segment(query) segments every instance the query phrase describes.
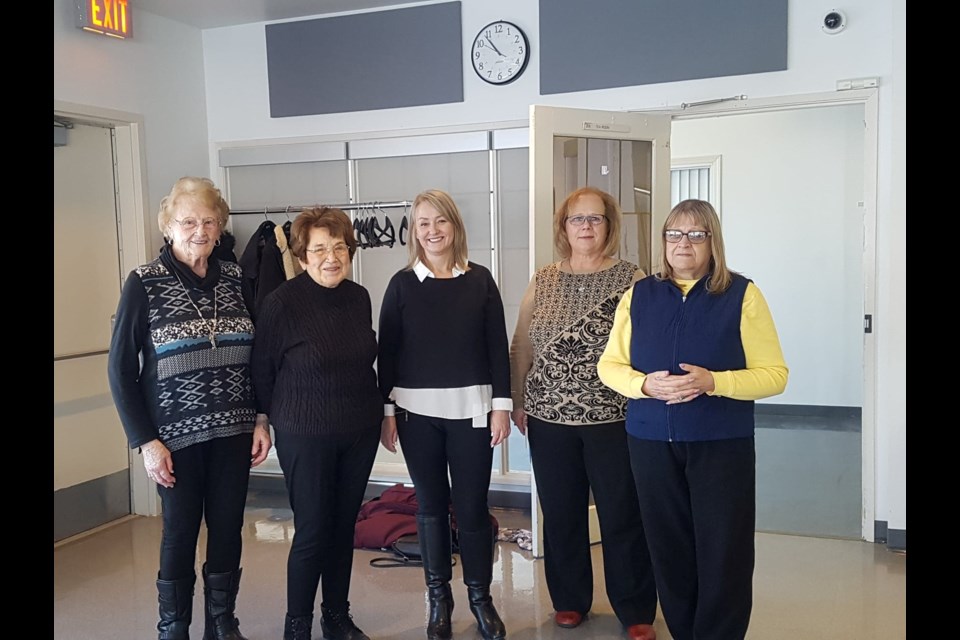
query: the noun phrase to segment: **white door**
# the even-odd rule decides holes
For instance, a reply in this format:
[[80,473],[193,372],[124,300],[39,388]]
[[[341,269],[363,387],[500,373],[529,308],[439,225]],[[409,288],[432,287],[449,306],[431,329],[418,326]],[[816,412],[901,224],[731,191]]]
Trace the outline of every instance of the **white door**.
[[112,129],[78,124],[68,130],[68,144],[54,149],[54,530],[55,541],[130,513],[129,459],[126,443],[108,388],[106,369],[112,316],[116,308],[121,285],[114,175]]
[[[531,183],[530,276],[537,269],[555,261],[552,226],[553,214],[558,204],[572,191],[583,186],[595,186],[619,197],[624,216],[624,233],[626,242],[620,253],[650,272],[649,258],[652,253],[650,230],[660,228],[670,209],[670,116],[549,107],[533,105],[530,114],[530,179]],[[543,536],[536,483],[531,473],[531,499],[533,554],[538,557],[543,553]],[[595,508],[590,506],[591,543],[599,541],[599,528]]]

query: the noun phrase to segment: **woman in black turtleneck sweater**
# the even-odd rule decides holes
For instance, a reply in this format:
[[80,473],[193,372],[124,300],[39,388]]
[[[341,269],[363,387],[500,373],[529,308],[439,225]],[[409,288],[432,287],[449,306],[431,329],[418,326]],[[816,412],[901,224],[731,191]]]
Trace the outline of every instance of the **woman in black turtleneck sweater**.
[[257,333],[253,355],[253,381],[259,412],[267,414],[275,430],[278,459],[283,470],[294,515],[295,533],[288,559],[285,640],[310,640],[317,589],[322,589],[322,632],[328,640],[368,640],[351,620],[348,598],[353,556],[353,530],[376,454],[382,408],[374,367],[377,351],[369,294],[365,288],[347,279],[357,245],[349,218],[341,210],[323,207],[306,210],[295,219],[291,231],[291,250],[306,271],[282,284],[266,298],[256,321]]

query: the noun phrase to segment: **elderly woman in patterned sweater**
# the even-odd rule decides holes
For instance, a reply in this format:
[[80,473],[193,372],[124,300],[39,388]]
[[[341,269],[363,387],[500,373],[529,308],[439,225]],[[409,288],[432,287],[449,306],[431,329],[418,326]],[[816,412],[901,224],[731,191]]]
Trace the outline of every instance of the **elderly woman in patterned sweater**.
[[599,517],[607,594],[615,613],[631,640],[654,640],[657,594],[627,450],[627,440],[624,425],[626,398],[602,385],[596,367],[609,335],[620,296],[644,274],[637,266],[614,257],[619,249],[621,213],[613,196],[589,186],[570,193],[554,215],[554,245],[561,260],[537,270],[523,299],[511,348],[513,420],[528,439],[543,517],[545,573],[558,627],[577,628],[591,610],[593,596],[593,579],[588,521],[588,502],[591,489]]
[[189,636],[195,579],[196,550],[201,522],[207,523],[206,561],[203,566],[206,640],[243,640],[234,611],[240,581],[241,535],[250,468],[265,460],[271,445],[266,416],[255,415],[250,366],[254,327],[242,298],[240,268],[233,262],[221,261],[212,256],[228,218],[229,208],[214,184],[207,178],[181,177],[161,203],[157,222],[167,241],[157,259],[134,270],[125,282],[117,310],[109,356],[108,375],[113,397],[131,448],[140,448],[148,477],[155,483],[162,503],[163,523],[158,581],[159,640],[186,640]]

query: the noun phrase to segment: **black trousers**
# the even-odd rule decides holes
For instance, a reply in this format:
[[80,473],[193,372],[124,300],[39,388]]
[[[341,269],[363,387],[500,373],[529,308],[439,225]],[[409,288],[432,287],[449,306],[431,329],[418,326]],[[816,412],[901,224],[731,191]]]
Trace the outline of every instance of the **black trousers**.
[[163,528],[160,553],[160,580],[176,580],[193,577],[195,572],[197,546],[201,523],[205,521],[207,529],[206,564],[211,573],[233,572],[239,568],[242,548],[242,529],[249,478],[253,434],[241,434],[233,437],[215,439],[172,452],[173,469],[176,480],[174,487],[170,489],[157,485],[158,494],[161,500]]
[[593,597],[593,576],[588,521],[589,494],[592,489],[600,525],[604,571],[607,594],[616,615],[623,625],[651,624],[656,617],[657,599],[656,587],[627,450],[627,438],[623,420],[612,424],[577,427],[550,423],[528,416],[528,437],[538,494],[543,515],[545,575],[554,610],[586,613],[591,609]]
[[735,640],[745,638],[752,610],[752,584],[755,556],[754,536],[756,471],[754,438],[691,442],[670,442],[642,440],[628,435],[630,455],[664,617],[675,640]]
[[464,531],[480,531],[490,526],[488,495],[493,457],[493,449],[490,445],[491,433],[488,422],[485,428],[473,428],[471,419],[455,420],[430,417],[408,412],[397,417],[398,434],[409,474],[413,482],[418,502],[418,514],[424,516],[444,516],[449,513],[451,498],[458,528]]
[[316,595],[322,579],[322,604],[331,611],[346,612],[352,570],[354,529],[376,454],[380,430],[377,424],[358,433],[311,436],[297,435],[276,430],[276,444],[278,459],[283,471],[293,514],[295,531],[287,562],[287,613],[295,617],[309,615],[314,611]]

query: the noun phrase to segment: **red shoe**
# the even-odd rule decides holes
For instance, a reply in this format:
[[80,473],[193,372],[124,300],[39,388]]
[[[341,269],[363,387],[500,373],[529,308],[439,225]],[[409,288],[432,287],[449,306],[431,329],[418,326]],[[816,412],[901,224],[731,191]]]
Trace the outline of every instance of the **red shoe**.
[[580,625],[584,619],[585,615],[575,611],[557,611],[555,614],[555,621],[558,626],[564,628],[574,628]]
[[629,626],[626,630],[627,636],[632,640],[656,640],[656,633],[653,625],[647,624],[637,624]]

